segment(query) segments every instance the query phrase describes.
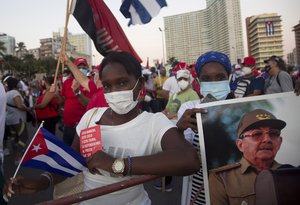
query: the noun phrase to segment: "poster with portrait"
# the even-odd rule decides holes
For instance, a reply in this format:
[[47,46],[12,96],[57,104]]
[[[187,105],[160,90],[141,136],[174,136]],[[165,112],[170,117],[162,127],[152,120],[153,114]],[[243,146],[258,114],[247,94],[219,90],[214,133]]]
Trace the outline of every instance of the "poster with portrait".
[[[199,104],[196,108],[202,108],[207,110],[208,114],[197,114],[197,118],[201,156],[203,168],[204,182],[205,196],[209,196],[208,174],[210,170],[240,161],[242,154],[238,149],[236,145],[237,133],[237,128],[241,118],[247,112],[257,109],[263,109],[268,111],[274,115],[278,119],[285,121],[287,125],[281,132],[282,140],[281,146],[275,158],[276,161],[281,164],[288,164],[299,167],[300,163],[300,133],[300,128],[299,124],[300,118],[300,96],[296,96],[292,91],[288,93],[285,93],[266,95],[236,99]],[[206,197],[207,204],[210,204],[210,198]]]

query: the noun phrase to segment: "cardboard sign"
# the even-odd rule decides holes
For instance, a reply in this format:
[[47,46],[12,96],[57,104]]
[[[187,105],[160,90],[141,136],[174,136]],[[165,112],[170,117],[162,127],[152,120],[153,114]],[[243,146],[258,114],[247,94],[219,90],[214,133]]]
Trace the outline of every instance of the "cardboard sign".
[[80,151],[82,156],[84,157],[88,157],[94,153],[99,150],[102,150],[102,146],[100,126],[98,125],[95,126],[81,130],[80,137]]

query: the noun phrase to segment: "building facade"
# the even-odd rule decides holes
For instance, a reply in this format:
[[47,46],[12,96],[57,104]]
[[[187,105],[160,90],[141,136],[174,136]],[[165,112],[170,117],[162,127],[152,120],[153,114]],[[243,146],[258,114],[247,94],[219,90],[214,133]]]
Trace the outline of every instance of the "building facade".
[[[40,58],[46,58],[50,57],[56,59],[58,59],[59,55],[60,55],[63,36],[60,35],[60,32],[53,32],[53,34],[52,38],[50,38],[40,39],[40,49],[39,47],[40,54]],[[71,57],[76,58],[81,57],[86,58],[89,63],[89,65],[93,65],[91,63],[91,57],[92,55],[90,50],[88,53],[82,53],[78,51],[80,51],[89,50],[88,46],[84,47],[83,45],[82,47],[79,45],[89,44],[86,42],[82,42],[87,40],[80,40],[80,38],[77,38],[77,42],[78,42],[77,46],[72,44],[70,40],[68,39],[66,43],[66,47],[65,49],[68,56]],[[73,36],[69,33],[68,36]],[[73,35],[76,36],[78,35]]]
[[0,33],[0,41],[5,43],[4,44],[4,45],[6,49],[6,51],[2,52],[6,55],[15,55],[15,51],[16,43],[15,38],[4,33]]
[[244,53],[242,35],[241,15],[240,10],[240,4],[239,0],[206,0],[207,8],[202,10],[177,15],[164,17],[166,47],[167,59],[174,57],[180,61],[184,61],[188,63],[194,63],[202,53],[213,50],[224,52],[230,57],[232,63],[236,63],[240,59],[244,58]]
[[275,13],[271,13],[269,14],[264,14],[248,17],[247,16],[246,20],[247,42],[249,55],[253,56],[256,60],[256,68],[263,68],[265,65],[264,60],[268,59],[270,56],[275,55],[283,58],[283,47],[282,32],[281,17]]
[[75,35],[69,34],[68,37],[69,42],[72,46],[76,46],[75,47],[76,52],[85,54],[91,56],[92,56],[92,47],[91,40],[87,34],[73,34]]
[[293,30],[295,33],[295,37],[296,53],[296,65],[300,65],[300,22],[299,20],[299,24],[295,25],[293,29]]

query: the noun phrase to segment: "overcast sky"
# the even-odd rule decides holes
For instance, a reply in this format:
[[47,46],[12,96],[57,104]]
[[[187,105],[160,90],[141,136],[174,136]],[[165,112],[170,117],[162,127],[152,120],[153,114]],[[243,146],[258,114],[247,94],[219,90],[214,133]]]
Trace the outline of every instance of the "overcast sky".
[[[53,32],[64,26],[66,5],[67,0],[0,0],[0,31],[16,38],[16,42],[24,42],[28,49],[39,47],[39,39],[51,37]],[[119,10],[121,4],[121,0],[104,0],[119,22],[128,38],[131,43],[145,64],[148,56],[152,65],[152,59],[162,59],[162,34],[158,28],[163,26],[163,17],[193,11],[204,9],[206,5],[205,0],[167,0],[168,7],[163,8],[158,16],[153,19],[149,24],[143,25],[127,26],[128,20],[123,17]],[[300,4],[300,0],[240,0],[241,4],[241,9],[244,43],[246,49],[245,18],[249,16],[265,13],[277,13],[282,16],[284,52],[286,54],[292,51],[295,46],[294,33],[292,30],[293,26],[299,23],[300,19],[300,11],[299,13]],[[84,32],[72,15],[68,27],[71,33],[75,34]],[[95,60],[98,65],[102,58],[93,47],[93,54],[96,56]]]

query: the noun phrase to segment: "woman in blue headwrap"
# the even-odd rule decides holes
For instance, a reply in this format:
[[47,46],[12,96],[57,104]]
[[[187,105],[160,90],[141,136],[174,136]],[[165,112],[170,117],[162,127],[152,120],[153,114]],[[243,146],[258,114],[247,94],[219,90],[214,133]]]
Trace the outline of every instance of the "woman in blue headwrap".
[[[187,102],[181,105],[180,109],[178,111],[178,119],[177,125],[178,129],[184,132],[185,138],[189,141],[194,145],[198,152],[200,152],[199,147],[199,137],[194,130],[197,130],[197,121],[195,117],[196,113],[206,113],[205,110],[195,108],[197,104],[212,101],[230,99],[234,98],[234,94],[230,92],[229,80],[229,76],[231,72],[231,64],[228,56],[223,53],[214,51],[209,52],[205,53],[199,57],[196,63],[196,69],[197,77],[200,83],[200,92],[203,97],[201,100],[196,100]],[[196,174],[188,176],[183,179],[182,199],[181,203],[182,205],[189,204],[193,201],[193,204],[205,204],[205,196],[203,186],[203,173],[201,168]]]

